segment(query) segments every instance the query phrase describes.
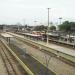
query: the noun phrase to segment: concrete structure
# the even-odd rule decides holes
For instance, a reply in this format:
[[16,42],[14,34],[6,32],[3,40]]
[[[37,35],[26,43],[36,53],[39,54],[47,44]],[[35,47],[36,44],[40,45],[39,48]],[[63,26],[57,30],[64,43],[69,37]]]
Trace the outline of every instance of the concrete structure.
[[[75,67],[73,67],[65,63],[60,60],[55,58],[55,57],[51,57],[48,67],[50,69],[55,72],[57,75],[74,75],[75,74]],[[35,59],[38,60],[40,63],[44,64],[46,66],[45,62],[46,63],[46,60],[49,59],[50,56],[48,54],[44,53],[40,50],[31,47],[32,46],[26,45],[26,43],[24,44],[24,42],[21,41],[17,41],[17,42],[14,41],[15,42],[15,44],[18,42],[18,44],[17,44],[20,47],[24,48],[24,47],[27,48],[28,53],[30,53]],[[57,55],[61,56],[61,52],[65,51],[64,52],[68,52],[69,55],[70,52],[74,54],[75,53],[75,51],[73,51],[67,48],[62,47],[64,48],[61,47],[56,45],[50,44],[48,46],[46,43],[43,42],[40,42],[40,41],[33,41],[33,40],[30,40],[22,36],[19,35],[16,35],[16,34],[12,34],[17,36],[22,39],[20,39],[24,41],[25,40],[26,41],[27,40],[27,42],[34,44],[34,45],[38,45],[40,47],[41,46],[42,49],[48,49],[50,52],[52,48],[52,51],[54,51],[55,48],[56,51],[61,51]],[[69,51],[67,51],[67,50],[69,50]],[[60,47],[60,48],[59,47]],[[66,50],[67,49],[67,50]],[[66,50],[66,51],[65,50]],[[72,52],[71,51],[72,51]],[[55,52],[56,53],[56,52]],[[74,55],[73,55],[74,56]],[[46,57],[45,57],[46,56]],[[58,57],[59,58],[59,57]],[[61,66],[61,67],[60,67]]]
[[9,34],[5,33],[1,33],[1,36],[7,40],[8,42],[9,44],[10,42],[10,38],[13,38],[13,36]]

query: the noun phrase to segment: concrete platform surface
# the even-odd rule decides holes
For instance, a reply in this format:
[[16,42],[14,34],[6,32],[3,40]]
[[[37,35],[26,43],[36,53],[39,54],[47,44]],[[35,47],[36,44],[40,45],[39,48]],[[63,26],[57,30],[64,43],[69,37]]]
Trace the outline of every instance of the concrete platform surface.
[[[63,53],[67,54],[75,57],[75,50],[74,49],[70,49],[66,47],[59,46],[55,44],[50,43],[48,44],[42,41],[35,41],[36,42],[43,45],[48,47],[54,49]],[[21,35],[15,34],[14,33],[11,33],[9,32],[9,33],[17,36],[22,38],[26,38],[24,36]],[[34,40],[33,40],[34,41]]]

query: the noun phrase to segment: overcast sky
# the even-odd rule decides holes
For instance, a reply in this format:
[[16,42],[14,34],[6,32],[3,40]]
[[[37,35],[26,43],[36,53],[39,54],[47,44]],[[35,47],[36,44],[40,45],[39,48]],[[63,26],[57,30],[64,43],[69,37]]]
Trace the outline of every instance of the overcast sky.
[[48,12],[47,8],[51,8],[50,11],[50,21],[55,22],[59,22],[58,18],[60,17],[64,18],[61,20],[66,20],[75,21],[75,0],[0,0],[0,24],[15,24],[19,22],[22,24],[26,23],[30,25],[34,25],[34,21],[36,20],[38,24],[46,24],[47,22],[47,12]]

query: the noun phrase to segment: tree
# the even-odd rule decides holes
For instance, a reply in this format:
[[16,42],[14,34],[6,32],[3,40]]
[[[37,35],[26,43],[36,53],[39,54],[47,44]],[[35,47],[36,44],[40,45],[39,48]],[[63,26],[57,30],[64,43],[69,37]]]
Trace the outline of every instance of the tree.
[[70,22],[71,27],[71,31],[75,31],[75,22]]
[[59,30],[62,31],[63,31],[70,34],[71,30],[71,25],[69,21],[65,21],[65,22],[62,23],[64,24],[59,25]]
[[37,26],[33,29],[36,31],[46,31],[47,30],[47,26],[41,25],[39,26]]
[[64,21],[66,22],[62,22],[64,23],[58,26],[60,31],[63,31],[69,35],[69,39],[70,38],[70,34],[74,31],[75,31],[75,22],[74,22]]
[[56,30],[56,27],[54,26],[50,26],[50,30],[53,30],[51,31]]
[[62,22],[64,23],[58,26],[60,31],[71,32],[73,28],[74,30],[75,26],[75,22],[74,22],[64,21],[66,22]]

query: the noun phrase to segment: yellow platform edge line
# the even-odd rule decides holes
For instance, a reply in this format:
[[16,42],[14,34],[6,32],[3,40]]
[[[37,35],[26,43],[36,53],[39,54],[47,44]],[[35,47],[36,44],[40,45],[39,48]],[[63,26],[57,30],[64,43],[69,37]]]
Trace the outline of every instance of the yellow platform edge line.
[[29,75],[34,75],[34,73],[23,63],[15,53],[11,50],[7,44],[4,44],[6,43],[2,40],[1,39],[2,42],[5,46],[12,54],[21,65],[24,69]]

